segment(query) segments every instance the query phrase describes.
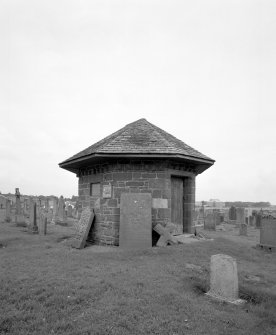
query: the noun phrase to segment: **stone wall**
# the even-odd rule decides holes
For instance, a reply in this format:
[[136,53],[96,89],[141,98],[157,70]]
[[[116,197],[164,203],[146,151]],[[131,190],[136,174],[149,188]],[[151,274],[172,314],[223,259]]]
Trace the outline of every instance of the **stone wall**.
[[[165,226],[171,219],[171,175],[184,177],[184,219],[187,223],[186,231],[192,230],[193,213],[195,201],[195,172],[193,166],[186,164],[181,164],[168,161],[136,161],[116,161],[95,165],[93,167],[80,170],[78,175],[79,179],[79,195],[82,208],[89,206],[94,209],[96,215],[95,218],[94,226],[89,236],[90,241],[97,244],[103,244],[118,245],[119,241],[120,205],[120,198],[122,193],[150,193],[152,196],[152,220],[153,226],[159,223]],[[100,194],[95,196],[90,195],[90,183],[100,183]],[[111,188],[111,194],[104,192],[107,187]]]

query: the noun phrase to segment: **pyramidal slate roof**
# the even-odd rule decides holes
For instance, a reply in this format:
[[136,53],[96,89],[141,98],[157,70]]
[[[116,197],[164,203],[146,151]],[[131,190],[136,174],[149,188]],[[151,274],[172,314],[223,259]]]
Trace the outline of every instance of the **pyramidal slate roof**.
[[72,169],[67,168],[75,162],[81,160],[87,159],[93,156],[105,156],[105,157],[117,155],[124,156],[143,156],[147,155],[157,157],[155,156],[165,157],[173,156],[182,157],[191,160],[201,161],[212,165],[214,160],[204,155],[175,137],[147,121],[146,119],[141,119],[129,124],[112,134],[83,150],[59,164],[59,166],[72,171]]

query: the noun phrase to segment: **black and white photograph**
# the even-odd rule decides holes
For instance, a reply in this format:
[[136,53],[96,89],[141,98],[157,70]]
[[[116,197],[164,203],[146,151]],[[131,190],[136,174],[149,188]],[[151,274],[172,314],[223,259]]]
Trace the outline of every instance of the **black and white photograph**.
[[0,0],[0,335],[276,335],[276,32],[276,0]]

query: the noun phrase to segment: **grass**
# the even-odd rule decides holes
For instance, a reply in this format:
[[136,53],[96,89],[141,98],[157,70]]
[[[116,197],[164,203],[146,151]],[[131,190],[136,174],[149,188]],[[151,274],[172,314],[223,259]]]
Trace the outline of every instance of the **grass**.
[[[275,334],[276,326],[276,253],[270,253],[253,248],[253,243],[245,243],[245,238],[235,237],[236,231],[228,234],[224,232],[209,233],[215,240],[162,248],[154,248],[145,251],[125,252],[118,248],[93,246],[80,250],[70,248],[67,240],[74,232],[72,227],[48,226],[48,236],[30,235],[25,228],[16,227],[12,222],[0,225],[0,334],[65,334],[70,335],[83,334],[245,334]],[[244,306],[236,306],[214,301],[203,295],[209,288],[209,266],[211,254],[224,253],[236,258],[238,263],[240,290],[240,296],[248,301]],[[255,277],[260,280],[250,280]]]

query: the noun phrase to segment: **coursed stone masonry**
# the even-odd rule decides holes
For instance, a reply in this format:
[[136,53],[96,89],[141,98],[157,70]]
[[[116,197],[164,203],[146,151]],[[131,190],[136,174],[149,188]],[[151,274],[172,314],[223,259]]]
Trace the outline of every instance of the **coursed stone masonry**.
[[[110,161],[79,171],[79,195],[82,208],[89,207],[94,209],[95,213],[95,222],[88,239],[92,242],[98,244],[102,244],[119,245],[120,205],[121,193],[150,193],[152,197],[152,222],[153,226],[159,223],[164,226],[171,221],[171,175],[184,177],[184,222],[186,219],[188,232],[193,230],[192,224],[195,199],[195,170],[192,164],[176,163],[167,160],[153,161],[140,160]],[[91,184],[99,184],[100,192],[96,195],[91,195]],[[111,187],[111,193],[107,192],[107,197],[103,197],[103,191],[106,186]]]

